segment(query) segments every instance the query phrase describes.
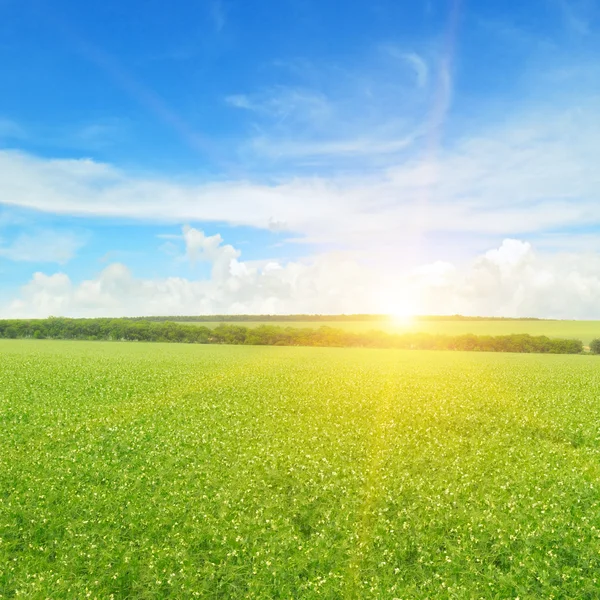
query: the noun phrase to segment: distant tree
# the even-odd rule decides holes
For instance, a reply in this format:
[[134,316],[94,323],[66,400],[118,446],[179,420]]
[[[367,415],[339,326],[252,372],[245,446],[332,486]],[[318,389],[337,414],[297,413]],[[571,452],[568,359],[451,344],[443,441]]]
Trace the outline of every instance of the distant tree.
[[[168,321],[150,321],[146,319],[72,319],[55,317],[47,319],[27,320],[0,320],[0,338],[32,338],[107,340],[121,340],[160,342],[308,346],[391,348],[405,349],[543,353],[566,354],[575,354],[583,352],[583,343],[579,340],[559,339],[523,334],[500,336],[478,336],[471,334],[453,336],[437,335],[421,332],[398,334],[375,330],[359,333],[328,326],[316,328],[300,327],[284,327],[267,323],[254,328],[233,323],[221,322],[214,330],[204,326],[190,325]],[[590,351],[600,355],[600,338],[592,342]]]
[[590,342],[590,349],[591,353],[596,354],[600,354],[600,339],[595,339]]

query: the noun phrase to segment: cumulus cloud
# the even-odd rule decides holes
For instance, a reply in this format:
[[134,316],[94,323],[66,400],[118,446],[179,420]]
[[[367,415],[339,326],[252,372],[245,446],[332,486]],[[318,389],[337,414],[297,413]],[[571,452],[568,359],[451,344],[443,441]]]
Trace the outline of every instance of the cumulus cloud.
[[189,259],[208,261],[212,266],[210,278],[194,280],[176,277],[154,280],[136,278],[127,266],[116,262],[108,266],[95,278],[76,283],[63,273],[52,274],[36,273],[22,289],[20,295],[2,310],[3,316],[22,317],[42,317],[50,315],[83,316],[136,316],[166,314],[251,314],[391,312],[410,310],[423,314],[465,314],[499,316],[532,316],[562,318],[599,318],[600,308],[600,255],[565,254],[553,255],[537,254],[531,244],[511,238],[462,267],[441,260],[402,272],[373,268],[343,253],[324,254],[306,261],[256,263],[241,260],[239,251],[223,242],[220,236],[208,236],[196,229],[186,226],[183,233]]
[[551,318],[597,318],[600,314],[600,254],[574,253],[542,254],[536,252],[530,243],[507,238],[499,248],[488,251],[471,262],[467,268],[461,269],[446,263],[439,263],[436,269],[416,271],[412,276],[412,283],[418,294],[422,311],[426,313],[459,313],[475,315],[504,316],[529,316]]
[[[22,288],[21,293],[4,312],[14,316],[46,316],[53,314],[76,316],[234,313],[339,312],[351,312],[355,306],[367,306],[370,293],[368,273],[356,263],[336,254],[321,256],[310,262],[291,262],[284,265],[274,261],[261,264],[239,261],[239,251],[222,242],[221,235],[208,236],[196,229],[187,226],[183,231],[188,257],[193,260],[204,260],[210,262],[212,267],[210,278],[195,280],[172,277],[161,280],[137,279],[125,265],[118,263],[108,265],[96,278],[74,284],[64,272],[51,275],[36,272],[30,282]],[[352,283],[352,294],[347,294]]]
[[239,273],[244,269],[243,264],[238,262],[237,259],[241,253],[232,246],[227,244],[223,244],[223,239],[219,233],[212,236],[207,236],[201,231],[186,225],[183,229],[183,237],[185,244],[187,257],[193,263],[200,260],[212,263],[212,274],[213,278],[218,279],[226,277],[228,273]]

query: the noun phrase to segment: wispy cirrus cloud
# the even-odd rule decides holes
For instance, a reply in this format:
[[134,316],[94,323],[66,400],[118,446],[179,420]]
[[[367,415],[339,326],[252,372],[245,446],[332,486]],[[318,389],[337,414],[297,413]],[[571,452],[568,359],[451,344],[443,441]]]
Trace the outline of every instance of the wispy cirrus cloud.
[[21,140],[27,136],[26,130],[20,124],[13,120],[6,118],[0,118],[0,141],[5,140]]
[[216,32],[219,33],[223,30],[226,24],[227,20],[227,15],[226,11],[225,6],[222,0],[214,0],[210,5],[210,15],[213,22]]
[[591,32],[593,23],[595,19],[598,15],[598,11],[596,3],[589,0],[552,0],[560,11],[565,24],[568,29],[579,35],[585,36]]
[[51,125],[41,125],[37,123],[18,122],[10,119],[0,118],[0,142],[7,146],[32,146],[36,148],[56,148],[90,152],[109,147],[123,141],[128,135],[130,128],[130,122],[125,119],[113,117],[91,121],[55,123]]
[[278,79],[283,73],[295,80],[296,84],[265,86],[256,90],[247,90],[226,96],[225,104],[246,114],[248,136],[240,138],[238,149],[243,160],[249,163],[293,161],[294,166],[301,164],[338,168],[340,158],[360,156],[364,160],[398,152],[437,124],[435,113],[440,98],[448,99],[443,108],[444,112],[449,102],[452,76],[451,69],[444,57],[431,50],[428,57],[398,44],[374,44],[365,61],[352,67],[327,63],[316,65],[306,60],[275,61],[274,66]]
[[126,137],[130,124],[127,120],[113,118],[94,122],[84,123],[77,126],[63,127],[63,131],[62,136],[55,139],[54,143],[58,144],[62,143],[68,146],[84,148],[90,150],[111,146],[120,142]]
[[328,99],[324,94],[313,90],[287,86],[276,86],[262,92],[253,94],[235,94],[225,98],[225,102],[235,108],[244,109],[273,120],[276,125],[288,120],[296,122],[316,124],[328,117],[331,113],[332,108]]
[[600,224],[600,204],[597,200],[600,178],[595,158],[600,150],[600,115],[593,101],[577,110],[552,106],[512,116],[511,120],[475,129],[433,154],[405,155],[372,170],[343,175],[242,179],[187,183],[164,178],[144,178],[92,160],[50,160],[12,151],[0,151],[0,201],[5,204],[60,214],[119,217],[166,222],[215,222],[269,229],[272,223],[284,223],[282,228],[301,240],[369,248],[417,236],[457,234],[484,236],[490,241],[501,235],[528,235]]
[[[175,179],[167,176],[146,177],[92,160],[49,160],[30,153],[1,152],[0,203],[60,214],[119,217],[170,222],[207,221],[239,225],[288,231],[293,240],[364,247],[428,235],[461,234],[487,236],[536,234],[600,222],[596,191],[600,182],[594,160],[599,150],[600,114],[595,96],[589,92],[557,99],[556,82],[545,82],[541,91],[502,103],[501,97],[493,111],[481,106],[477,115],[461,114],[461,127],[445,137],[441,131],[450,113],[455,90],[452,42],[444,52],[432,43],[427,51],[397,44],[373,45],[372,53],[361,66],[316,65],[306,61],[279,61],[277,69],[288,69],[294,76],[295,84],[262,86],[226,96],[225,103],[247,119],[245,134],[238,139],[236,156],[253,176]],[[541,82],[550,69],[533,81]],[[523,44],[534,43],[525,35]]]
[[0,257],[13,261],[25,262],[66,264],[76,255],[77,251],[85,245],[87,236],[63,230],[35,230],[21,233],[7,243],[0,243]]
[[247,146],[260,155],[275,159],[303,159],[308,162],[312,159],[318,159],[324,157],[336,157],[340,159],[394,155],[408,148],[413,142],[416,136],[409,137],[392,140],[381,139],[365,137],[345,140],[316,142],[274,141],[267,137],[257,137]]
[[429,80],[429,66],[426,60],[420,55],[413,51],[407,51],[400,49],[397,45],[391,44],[385,44],[381,47],[382,51],[394,58],[402,62],[414,72],[416,82],[418,87],[422,88],[426,86]]

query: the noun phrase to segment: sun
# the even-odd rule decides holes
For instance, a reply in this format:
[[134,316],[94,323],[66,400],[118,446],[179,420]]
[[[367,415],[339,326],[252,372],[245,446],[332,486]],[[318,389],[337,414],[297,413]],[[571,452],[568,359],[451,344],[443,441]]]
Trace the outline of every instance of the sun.
[[404,326],[412,324],[415,316],[414,312],[410,311],[400,310],[389,313],[389,317],[394,324]]
[[417,306],[408,298],[396,298],[392,301],[388,300],[385,304],[385,315],[386,313],[392,323],[397,326],[406,326],[412,324],[413,321],[417,313]]
[[412,325],[417,315],[421,314],[421,296],[408,286],[390,285],[388,288],[379,290],[374,298],[374,308],[378,309],[377,313],[385,316],[391,326],[398,329],[407,329]]

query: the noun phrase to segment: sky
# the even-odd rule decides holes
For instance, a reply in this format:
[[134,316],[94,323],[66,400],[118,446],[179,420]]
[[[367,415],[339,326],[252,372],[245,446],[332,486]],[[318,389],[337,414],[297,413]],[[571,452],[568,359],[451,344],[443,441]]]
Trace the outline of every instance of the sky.
[[326,313],[460,314],[560,318],[600,318],[600,5],[592,0],[425,0],[421,2],[398,0],[265,0],[143,1],[0,0],[0,317]]

